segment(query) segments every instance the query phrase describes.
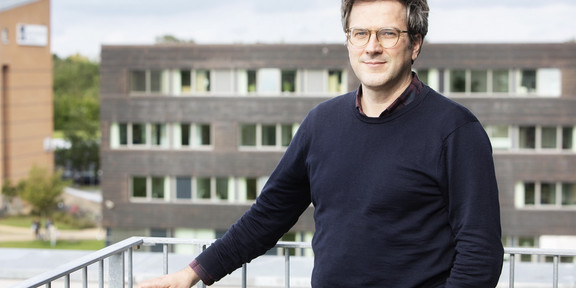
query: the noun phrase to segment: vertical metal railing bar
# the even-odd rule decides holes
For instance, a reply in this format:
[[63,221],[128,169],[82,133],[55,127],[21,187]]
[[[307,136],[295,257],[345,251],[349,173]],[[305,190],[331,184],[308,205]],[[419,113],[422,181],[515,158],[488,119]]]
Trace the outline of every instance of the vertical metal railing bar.
[[70,274],[68,274],[64,276],[65,286],[65,288],[70,288]]
[[[201,281],[200,280],[197,286],[200,288],[206,288],[206,285]],[[201,247],[201,251],[202,251],[206,250],[207,246],[206,244],[200,244],[199,246]]]
[[559,255],[554,255],[553,258],[553,288],[558,288],[558,278],[559,260]]
[[242,288],[247,288],[247,264],[243,264],[242,267]]
[[513,288],[514,287],[514,283],[515,263],[515,254],[512,254],[511,252],[509,262],[510,263],[509,272],[509,288]]
[[290,257],[289,248],[284,248],[285,260],[285,288],[289,288],[290,286]]
[[51,282],[47,283],[46,282],[46,286],[45,284],[46,288],[51,288]]
[[98,279],[99,284],[99,288],[104,288],[104,260],[100,260],[98,263],[98,269],[99,281]]
[[168,244],[163,244],[163,274],[168,274]]
[[127,259],[127,264],[128,276],[127,274],[128,280],[128,287],[133,287],[133,247],[130,247],[127,252],[128,252],[127,255],[128,261]]
[[88,267],[86,266],[85,265],[82,269],[82,278],[83,288],[88,288]]

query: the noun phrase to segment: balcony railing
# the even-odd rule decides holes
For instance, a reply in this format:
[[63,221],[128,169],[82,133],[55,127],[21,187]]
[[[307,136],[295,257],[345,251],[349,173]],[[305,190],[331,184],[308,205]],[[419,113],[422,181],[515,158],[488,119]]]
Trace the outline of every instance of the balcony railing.
[[[23,281],[12,288],[29,288],[45,286],[47,288],[51,288],[55,281],[63,282],[66,288],[71,287],[71,273],[81,273],[81,279],[82,287],[87,288],[89,283],[88,268],[93,269],[96,265],[98,272],[96,282],[93,278],[90,283],[97,282],[97,287],[134,287],[134,251],[140,249],[141,246],[150,246],[161,245],[163,253],[162,258],[162,273],[167,274],[169,270],[169,250],[172,245],[194,245],[200,250],[211,244],[212,240],[203,240],[172,238],[142,237],[132,237],[112,245],[54,269]],[[505,248],[506,266],[503,271],[498,287],[515,287],[517,255],[535,255],[539,257],[552,257],[551,269],[552,281],[544,287],[559,288],[560,260],[563,256],[576,257],[576,250],[543,249],[533,248]],[[284,287],[291,287],[290,279],[291,255],[290,250],[312,248],[309,242],[279,242],[275,247],[284,251]],[[248,266],[244,265],[241,270],[241,282],[238,286],[247,288],[247,272]],[[576,274],[568,275],[569,287],[576,284]],[[574,273],[575,268],[571,266],[568,273]],[[108,267],[107,278],[105,271],[105,263]],[[205,287],[201,282],[196,287]]]

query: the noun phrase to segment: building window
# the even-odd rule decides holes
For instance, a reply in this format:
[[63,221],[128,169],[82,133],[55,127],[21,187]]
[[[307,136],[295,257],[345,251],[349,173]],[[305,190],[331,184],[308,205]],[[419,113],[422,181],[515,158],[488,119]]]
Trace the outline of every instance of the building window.
[[192,199],[192,178],[190,177],[176,177],[176,199],[183,199],[188,200]]
[[281,87],[281,91],[285,93],[291,93],[296,92],[296,71],[294,70],[282,70],[281,75],[281,82],[282,86]]
[[466,71],[464,70],[454,70],[450,71],[450,92],[453,93],[465,93],[466,91]]
[[227,177],[197,177],[196,180],[196,192],[195,190],[196,199],[200,200],[223,201],[232,201],[233,199],[231,191],[231,187],[234,187],[230,183],[231,179]]
[[576,206],[576,184],[568,183],[563,183],[562,186],[562,198],[561,200],[562,206]]
[[134,94],[152,94],[167,93],[168,85],[164,85],[167,80],[167,72],[160,70],[131,70],[130,73],[130,92]]
[[328,92],[331,93],[339,94],[344,93],[345,88],[344,85],[344,72],[340,70],[329,70],[328,73]]
[[146,124],[134,123],[131,126],[132,141],[132,145],[144,145],[147,143],[146,130]]
[[183,93],[187,94],[192,92],[192,74],[190,70],[184,70],[180,71],[180,91]]
[[240,184],[239,191],[240,196],[240,200],[250,201],[256,199],[258,194],[259,189],[258,184],[258,179],[256,178],[240,178],[239,180]]
[[131,92],[138,92],[145,93],[147,92],[146,85],[146,71],[131,71],[130,78],[130,82]]
[[119,144],[122,145],[128,145],[128,124],[124,123],[120,123],[119,126]]
[[147,196],[147,183],[146,177],[133,177],[132,180],[132,197],[137,198],[146,198]]
[[164,147],[168,147],[168,142],[166,129],[166,125],[164,124],[152,124],[151,127],[151,141],[152,146]]
[[541,148],[546,149],[556,149],[558,144],[557,139],[557,128],[555,127],[541,127]]
[[504,125],[490,125],[485,127],[486,132],[490,139],[493,149],[498,150],[507,150],[512,148],[512,143],[509,131],[509,127]]
[[519,148],[522,149],[535,149],[536,145],[536,127],[534,126],[523,126],[519,127]]
[[486,93],[488,90],[488,75],[486,70],[474,70],[472,71],[471,72],[471,84],[470,91],[473,93]]
[[576,138],[576,134],[574,133],[575,129],[572,127],[562,127],[562,149],[565,150],[576,150],[574,144],[574,139]]
[[247,91],[251,93],[257,92],[257,72],[254,70],[249,70],[245,73],[247,73]]
[[269,148],[278,149],[288,147],[297,129],[298,125],[294,124],[242,124],[240,128],[239,142],[241,147],[253,147],[259,149],[271,149]]
[[551,208],[555,209],[572,208],[576,206],[576,184],[572,183],[548,182],[522,182],[517,184],[516,193],[516,208],[523,208],[527,207],[536,208]]
[[508,70],[496,70],[492,71],[492,91],[495,93],[508,93],[509,91],[510,76],[508,75],[510,74]]
[[240,130],[240,145],[242,146],[251,147],[256,146],[256,124],[244,124],[246,125],[241,125]]
[[195,92],[200,93],[205,93],[211,91],[210,89],[211,85],[210,80],[210,71],[208,70],[198,70],[196,71],[195,84]]
[[164,192],[169,190],[166,188],[167,182],[164,177],[156,177],[133,176],[131,179],[132,188],[131,195],[133,199],[152,200],[169,200],[168,194]]
[[262,132],[262,136],[261,138],[262,146],[276,146],[276,125],[263,125],[261,126]]
[[212,142],[211,137],[211,128],[210,124],[198,124],[182,123],[174,126],[174,141],[176,148],[188,148],[192,147],[196,148],[203,147],[210,147]]
[[536,70],[522,70],[517,74],[519,75],[518,88],[518,93],[521,94],[532,94],[536,92],[536,82],[537,84],[536,77]]
[[210,199],[211,197],[211,179],[208,177],[204,178],[198,177],[200,178],[196,178],[196,199]]

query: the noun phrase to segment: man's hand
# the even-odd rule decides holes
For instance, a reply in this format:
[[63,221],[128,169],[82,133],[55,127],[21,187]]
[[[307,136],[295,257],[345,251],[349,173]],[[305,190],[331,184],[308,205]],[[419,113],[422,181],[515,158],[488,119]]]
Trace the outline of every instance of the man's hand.
[[196,273],[188,265],[187,267],[179,271],[169,274],[161,276],[141,282],[135,287],[140,288],[189,288],[196,284],[200,280]]

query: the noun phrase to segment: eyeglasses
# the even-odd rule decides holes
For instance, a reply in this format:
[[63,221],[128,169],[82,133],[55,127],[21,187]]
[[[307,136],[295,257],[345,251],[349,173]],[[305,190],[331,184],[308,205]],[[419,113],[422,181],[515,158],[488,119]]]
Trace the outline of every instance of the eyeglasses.
[[378,41],[380,45],[384,48],[392,48],[397,44],[402,33],[409,33],[409,31],[403,31],[399,29],[395,28],[381,28],[377,30],[374,30],[362,28],[355,28],[354,27],[346,29],[346,34],[349,42],[354,46],[363,47],[369,43],[372,33],[375,33]]

